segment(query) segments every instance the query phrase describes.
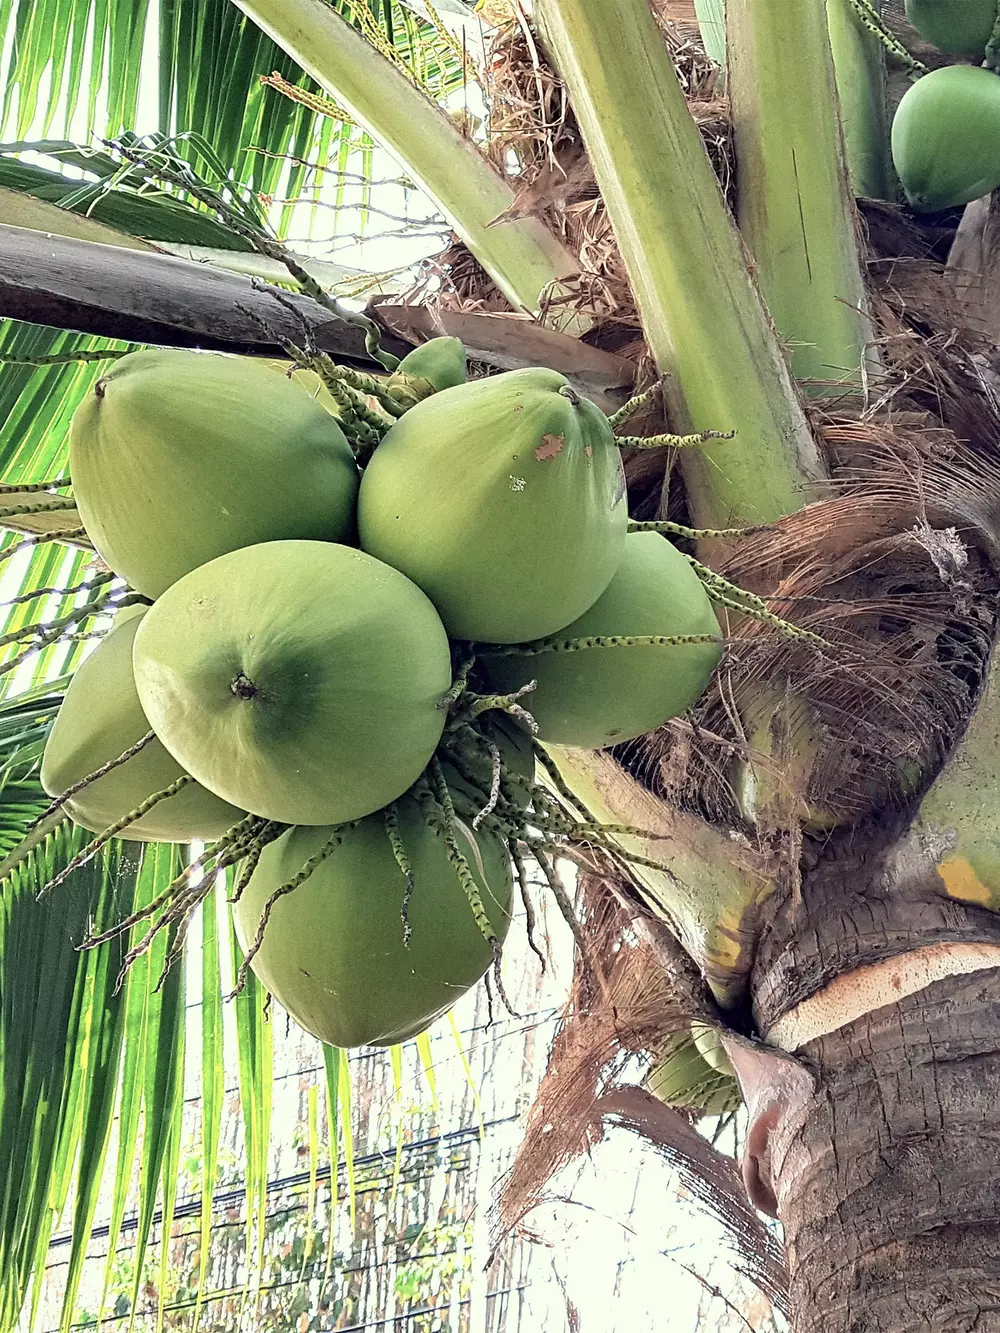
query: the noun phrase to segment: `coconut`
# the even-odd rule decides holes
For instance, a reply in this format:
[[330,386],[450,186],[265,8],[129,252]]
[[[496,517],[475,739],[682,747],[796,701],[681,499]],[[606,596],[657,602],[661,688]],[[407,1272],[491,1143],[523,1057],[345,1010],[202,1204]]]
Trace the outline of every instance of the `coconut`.
[[649,1091],[670,1106],[712,1114],[724,1114],[739,1107],[742,1099],[735,1079],[715,1069],[705,1060],[688,1031],[675,1034],[667,1040],[660,1057],[647,1078],[646,1085]]
[[459,339],[454,337],[439,337],[430,340],[415,349],[402,359],[395,373],[389,377],[388,384],[390,390],[398,386],[413,393],[416,398],[421,399],[433,393],[462,384],[466,381],[467,359],[465,347]]
[[692,1040],[699,1053],[709,1066],[717,1072],[735,1078],[735,1072],[718,1029],[710,1024],[696,1022],[691,1025]]
[[127,355],[102,376],[74,415],[70,440],[70,465],[76,500],[90,539],[109,566],[143,594],[155,598],[181,576],[225,552],[269,540],[295,538],[353,542],[358,473],[348,442],[336,421],[298,384],[247,358],[157,348]]
[[596,406],[579,397],[561,374],[532,367],[436,392],[400,417],[377,448],[365,472],[359,498],[359,531],[362,548],[404,572],[430,596],[453,638],[508,643],[536,638],[562,628],[593,604],[607,586],[620,563],[628,521],[622,464],[608,421]]
[[289,824],[335,824],[369,814],[402,794],[425,769],[440,739],[447,713],[438,704],[451,685],[450,649],[443,626],[428,598],[402,574],[356,549],[325,542],[282,541],[245,548],[220,557],[179,579],[148,611],[135,638],[133,660],[139,697],[155,731],[178,761],[208,788],[259,816]]
[[[324,1042],[341,1047],[394,1044],[420,1032],[456,1002],[489,968],[493,950],[477,924],[457,872],[449,862],[443,834],[429,827],[418,803],[408,796],[394,804],[397,826],[414,878],[405,912],[411,933],[406,940],[403,911],[407,885],[387,835],[384,811],[373,814],[345,833],[342,840],[302,884],[275,902],[264,929],[261,946],[250,962],[255,973],[298,1024]],[[250,952],[268,899],[331,839],[332,828],[293,828],[265,849],[252,878],[233,908],[235,931],[245,954]],[[513,875],[501,839],[458,822],[456,833],[497,938],[504,939],[510,920]]]
[[1000,185],[1000,78],[988,69],[955,64],[937,69],[915,81],[900,100],[892,125],[891,144],[894,164],[911,206],[919,212],[929,212],[962,205],[989,194]]
[[997,0],[904,0],[907,19],[923,39],[944,53],[982,57],[997,19]]
[[[720,643],[603,646],[598,644],[566,651],[483,656],[481,662],[490,689],[511,693],[534,679],[537,687],[521,701],[538,723],[540,740],[585,748],[602,748],[644,734],[689,708],[704,690],[721,655]],[[718,621],[703,586],[687,560],[670,542],[654,532],[629,534],[623,560],[610,585],[590,609],[547,642],[556,643],[612,637],[663,637],[719,635]]]
[[[133,678],[132,647],[145,607],[125,607],[116,615],[110,632],[75,671],[46,743],[40,777],[45,791],[54,798],[137,744],[151,729],[140,703]],[[87,786],[65,803],[64,809],[75,822],[98,834],[178,779],[185,772],[155,737],[123,764]],[[188,842],[218,838],[243,817],[244,813],[195,782],[165,800],[124,830],[121,837],[138,841]]]

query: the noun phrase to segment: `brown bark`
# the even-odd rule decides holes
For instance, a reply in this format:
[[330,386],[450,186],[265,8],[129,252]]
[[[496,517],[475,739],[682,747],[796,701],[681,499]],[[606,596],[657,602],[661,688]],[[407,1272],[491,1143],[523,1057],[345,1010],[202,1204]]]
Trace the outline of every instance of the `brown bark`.
[[[786,1231],[794,1333],[1000,1333],[1000,1120],[995,1109],[1000,1077],[1000,968],[985,969],[935,982],[808,1042],[794,1053],[813,1078],[789,1095],[759,1098],[752,1110],[751,1136],[759,1164]],[[916,834],[885,828],[850,834],[804,877],[801,898],[777,909],[758,951],[752,985],[756,1024],[761,1032],[840,975],[929,945],[1000,944],[1000,915],[950,898]]]
[[992,1333],[1000,1328],[1000,1129],[995,1108],[1000,1073],[1000,968],[940,981],[809,1044],[798,1054],[815,1067],[817,1090],[797,1112],[782,1117],[771,1135],[770,1164],[787,1241],[795,1333]]
[[[185,259],[0,225],[0,316],[95,335],[148,343],[282,358],[282,338],[301,344],[307,331],[314,344],[337,361],[371,371],[380,368],[365,351],[364,330],[339,320],[303,294],[283,293],[283,304],[246,277]],[[434,317],[421,308],[379,305],[372,312],[384,328],[383,349],[401,357],[424,338],[444,333],[461,336],[473,358],[503,370],[543,364],[564,373],[579,391],[612,413],[627,396],[636,367],[622,358],[526,320],[444,312]]]

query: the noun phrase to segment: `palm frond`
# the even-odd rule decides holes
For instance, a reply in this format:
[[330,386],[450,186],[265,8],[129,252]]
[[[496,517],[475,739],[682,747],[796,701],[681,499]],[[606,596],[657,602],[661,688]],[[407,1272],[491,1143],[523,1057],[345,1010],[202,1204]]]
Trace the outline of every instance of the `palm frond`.
[[[78,948],[94,925],[114,921],[132,909],[141,880],[147,893],[161,890],[170,867],[160,848],[139,850],[117,843],[70,875],[64,884],[39,898],[39,890],[86,840],[86,832],[64,825],[39,846],[3,882],[0,898],[0,1254],[0,1328],[12,1329],[28,1294],[32,1272],[44,1254],[52,1221],[62,1210],[75,1180],[72,1272],[77,1274],[90,1225],[101,1160],[106,1147],[127,1010],[132,1007],[136,984],[130,976],[123,994],[117,990],[124,943],[89,952]],[[167,1021],[149,1025],[153,1047],[166,1048]]]
[[[288,194],[297,196],[315,171],[325,165],[335,137],[311,107],[276,93],[260,81],[271,74],[309,94],[320,92],[291,59],[227,0],[160,0],[155,72],[159,91],[155,106],[142,95],[143,75],[155,73],[143,64],[147,27],[152,22],[147,0],[13,0],[0,11],[0,51],[9,37],[9,55],[0,69],[0,132],[22,139],[52,135],[108,138],[136,128],[176,137],[177,151],[192,158],[207,144],[224,170],[263,195],[273,195],[289,169],[286,154],[296,159],[287,177]],[[417,19],[396,0],[335,0],[335,8],[376,46],[406,68],[436,96],[445,96],[467,82],[470,71],[459,49],[426,20]]]
[[[0,367],[0,480],[5,484],[39,481],[62,476],[68,462],[68,430],[72,415],[102,371],[100,362],[37,367],[5,364]],[[127,344],[6,320],[0,326],[0,356],[34,358],[78,351],[128,348]]]
[[[115,179],[122,165],[107,153],[90,152],[64,139],[0,143],[0,187],[26,194],[99,221],[129,235],[152,241],[248,252],[250,244],[188,201],[161,191],[131,189]],[[61,166],[78,166],[92,178],[84,183],[66,173]],[[52,158],[59,166],[46,166],[22,157],[27,153]]]
[[[273,1029],[266,1016],[267,994],[253,973],[249,971],[244,985],[234,997],[240,1088],[246,1143],[247,1255],[251,1255],[251,1239],[256,1232],[256,1270],[260,1271],[265,1229],[271,1112],[273,1054]],[[230,914],[230,956],[234,986],[237,981],[243,956]]]

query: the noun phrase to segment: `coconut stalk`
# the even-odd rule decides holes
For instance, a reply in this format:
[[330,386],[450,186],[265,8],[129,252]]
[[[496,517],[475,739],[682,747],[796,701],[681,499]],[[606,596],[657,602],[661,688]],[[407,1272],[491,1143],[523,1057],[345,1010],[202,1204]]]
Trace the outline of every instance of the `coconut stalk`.
[[736,430],[735,440],[684,451],[681,461],[694,523],[714,528],[766,522],[799,509],[808,487],[822,476],[822,465],[774,332],[747,268],[744,252],[672,65],[645,0],[538,0],[535,13],[548,47],[567,86],[637,301],[646,337],[663,377],[674,430]]
[[1000,805],[996,796],[1000,786],[1000,661],[995,653],[978,708],[958,748],[923,798],[913,832],[922,852],[930,857],[949,897],[1000,911]]
[[[878,371],[857,246],[855,208],[848,181],[827,15],[824,5],[788,5],[786,0],[729,0],[727,8],[728,89],[732,108],[740,230],[754,258],[756,278],[779,335],[786,347],[792,372],[808,396],[821,399],[863,389],[868,376]],[[737,783],[745,816],[760,825],[793,823],[805,813],[802,800],[815,756],[814,722],[807,705],[781,690],[737,701],[747,727],[752,755],[770,755],[770,760],[747,762],[748,783]],[[868,67],[853,69],[849,61],[861,52],[842,52],[842,76],[871,92]]]
[[792,372],[812,396],[826,397],[860,385],[867,370],[876,369],[857,248],[853,199],[848,188],[837,107],[837,91],[824,5],[788,4],[786,0],[730,0],[727,7],[729,78],[737,168],[738,222],[754,259],[757,282],[781,338],[788,346]]
[[[886,96],[886,67],[884,46],[859,20],[850,0],[826,0],[827,19],[836,79],[849,180],[855,195],[893,201],[897,195],[897,184],[890,153],[890,124]],[[872,0],[875,10],[881,10],[881,0]]]
[[[514,205],[514,190],[487,161],[478,148],[431,98],[323,0],[233,0],[237,7],[280,46],[396,158],[444,216],[515,307],[536,314],[546,296],[559,288],[559,281],[579,271],[579,261],[534,217],[512,219],[494,227],[493,222]],[[580,333],[588,326],[563,314],[561,327]]]
[[694,7],[702,40],[706,53],[713,62],[720,66],[721,71],[719,92],[723,91],[725,81],[726,59],[726,0],[694,0]]
[[[774,890],[775,884],[762,857],[695,816],[671,809],[626,774],[609,754],[553,745],[545,748],[567,788],[591,816],[603,822],[623,822],[656,835],[654,839],[625,835],[614,838],[627,854],[640,860],[630,862],[629,875],[645,890],[648,904],[654,915],[667,921],[674,935],[699,966],[721,1007],[737,1004],[743,996],[753,961],[752,934],[742,929],[745,920]],[[663,870],[644,862],[662,862]]]

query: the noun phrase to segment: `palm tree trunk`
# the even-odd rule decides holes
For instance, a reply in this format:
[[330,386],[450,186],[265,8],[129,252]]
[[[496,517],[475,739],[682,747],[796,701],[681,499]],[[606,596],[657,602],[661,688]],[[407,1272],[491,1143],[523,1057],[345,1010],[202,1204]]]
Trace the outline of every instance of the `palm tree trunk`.
[[1000,1080],[1000,968],[946,978],[808,1044],[799,1054],[812,1062],[818,1074],[818,1089],[796,1116],[783,1121],[770,1144],[780,1218],[785,1226],[795,1333],[905,1333],[1000,1329],[1000,1130],[996,1115],[996,1093]]
[[1000,1067],[1000,922],[991,911],[947,897],[916,834],[881,847],[851,845],[806,878],[800,903],[781,908],[758,953],[752,986],[758,1027],[811,1071],[814,1087],[755,1109],[757,1165],[785,1229],[795,1333],[967,1333],[1000,1330],[1000,1128],[995,1110]]

